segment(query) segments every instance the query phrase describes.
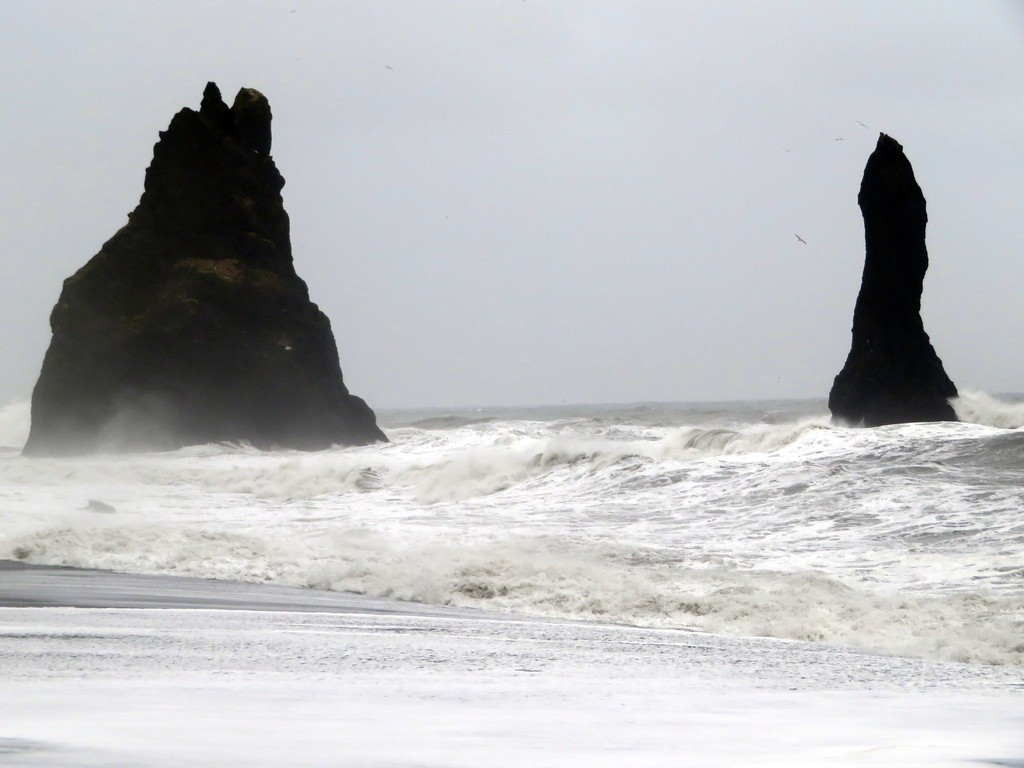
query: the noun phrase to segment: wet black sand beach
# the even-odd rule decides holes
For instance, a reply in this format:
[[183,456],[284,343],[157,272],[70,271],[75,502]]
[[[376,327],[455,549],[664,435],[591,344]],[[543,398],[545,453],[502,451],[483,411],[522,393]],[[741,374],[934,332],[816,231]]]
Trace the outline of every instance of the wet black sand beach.
[[426,616],[488,615],[480,612],[376,599],[350,593],[163,575],[127,574],[100,570],[30,564],[0,559],[0,607],[55,607],[123,609],[194,609],[293,612],[394,614]]

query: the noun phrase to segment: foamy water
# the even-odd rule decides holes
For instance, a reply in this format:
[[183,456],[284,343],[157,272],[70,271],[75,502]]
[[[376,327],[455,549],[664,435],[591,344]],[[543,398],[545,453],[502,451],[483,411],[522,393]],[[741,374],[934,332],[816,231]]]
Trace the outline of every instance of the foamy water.
[[[884,653],[988,663],[1024,664],[1024,432],[1016,428],[1024,406],[970,393],[957,402],[958,414],[986,423],[918,424],[858,430],[831,428],[822,403],[758,403],[383,413],[391,444],[311,453],[256,451],[243,446],[201,446],[167,454],[54,460],[25,459],[10,451],[0,457],[0,556],[33,562],[271,582],[526,614],[846,644]],[[27,406],[16,404],[0,412],[0,440],[27,425]],[[86,508],[92,498],[115,507],[112,513]]]

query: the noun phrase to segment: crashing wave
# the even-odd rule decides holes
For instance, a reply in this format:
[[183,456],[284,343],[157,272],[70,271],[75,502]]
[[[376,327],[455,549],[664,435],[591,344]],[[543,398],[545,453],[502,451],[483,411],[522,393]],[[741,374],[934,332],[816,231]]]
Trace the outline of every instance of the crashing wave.
[[1024,426],[1024,400],[1002,400],[982,392],[961,390],[958,397],[950,401],[960,421],[1008,429],[1016,429]]

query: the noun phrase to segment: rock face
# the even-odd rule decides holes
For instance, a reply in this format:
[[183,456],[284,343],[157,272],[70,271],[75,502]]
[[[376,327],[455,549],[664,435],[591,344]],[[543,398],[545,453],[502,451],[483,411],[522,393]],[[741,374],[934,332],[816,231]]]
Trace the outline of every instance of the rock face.
[[925,200],[901,145],[883,133],[867,163],[858,199],[865,222],[866,256],[862,282],[854,313],[851,350],[842,371],[836,376],[828,402],[834,421],[867,426],[922,421],[956,421],[949,399],[958,395],[956,387],[948,377],[923,328],[920,307],[924,276],[929,263],[924,239],[927,220]]
[[67,279],[50,319],[53,334],[33,396],[31,432],[24,453],[34,455],[80,454],[95,451],[157,450],[216,441],[248,441],[257,446],[311,449],[386,440],[370,407],[345,389],[330,321],[309,299],[307,287],[293,269],[288,220],[280,195],[284,182],[270,156],[271,116],[268,100],[256,90],[242,89],[229,109],[213,82],[206,87],[200,110],[182,109],[160,135],[145,181],[145,192],[129,220],[84,267]]

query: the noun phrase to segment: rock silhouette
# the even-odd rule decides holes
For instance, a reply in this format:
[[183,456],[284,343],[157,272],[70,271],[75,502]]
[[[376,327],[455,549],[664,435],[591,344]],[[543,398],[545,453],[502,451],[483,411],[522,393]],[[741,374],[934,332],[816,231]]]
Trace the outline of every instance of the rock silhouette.
[[858,198],[865,224],[866,256],[862,282],[854,313],[851,350],[842,371],[836,376],[828,401],[834,421],[867,426],[923,421],[957,421],[948,399],[958,396],[956,387],[948,377],[925,332],[920,314],[923,279],[929,263],[924,237],[927,222],[926,201],[900,144],[883,133],[868,160]]
[[271,113],[268,101],[259,91],[243,88],[229,109],[214,83],[206,86],[200,110],[182,109],[159,137],[140,202],[125,224],[84,267],[66,280],[50,320],[53,335],[32,398],[32,423],[25,454],[58,455],[104,451],[157,450],[217,441],[247,441],[259,447],[320,448],[385,440],[371,409],[345,388],[329,319],[309,300],[307,286],[293,268],[288,217],[280,195],[284,182],[271,157]]

